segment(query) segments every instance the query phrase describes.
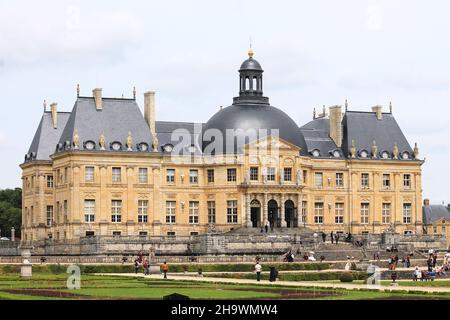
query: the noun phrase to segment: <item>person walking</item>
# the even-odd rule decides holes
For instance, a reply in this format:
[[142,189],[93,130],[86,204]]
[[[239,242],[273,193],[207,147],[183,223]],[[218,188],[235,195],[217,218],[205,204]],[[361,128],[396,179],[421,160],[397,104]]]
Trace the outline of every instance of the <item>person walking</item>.
[[322,235],[322,239],[325,244],[326,241],[326,235],[323,231]]
[[259,283],[261,279],[261,275],[262,267],[258,260],[255,266],[256,279]]
[[139,264],[137,258],[134,262],[135,275],[136,273],[137,275],[139,268]]
[[148,259],[145,259],[143,266],[144,268],[144,275],[149,275],[149,263]]
[[334,233],[332,230],[330,234],[331,242],[333,245],[334,243]]
[[169,267],[166,261],[165,260],[162,266],[163,273],[164,275],[164,279],[167,279],[167,272],[169,271]]
[[267,220],[264,227],[265,229],[265,233],[268,233],[269,227],[269,223]]
[[337,232],[335,236],[335,240],[336,246],[338,243],[339,239],[339,235]]

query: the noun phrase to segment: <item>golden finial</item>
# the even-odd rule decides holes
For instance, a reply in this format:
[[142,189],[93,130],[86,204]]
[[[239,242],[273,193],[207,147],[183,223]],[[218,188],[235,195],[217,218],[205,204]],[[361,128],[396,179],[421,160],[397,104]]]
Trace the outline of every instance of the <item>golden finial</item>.
[[351,158],[356,158],[356,151],[355,140],[352,140],[352,142],[350,150]]
[[392,113],[393,107],[392,106],[392,102],[390,102],[389,107],[391,115]]
[[397,143],[395,142],[393,149],[393,159],[398,159],[399,153],[399,149]]
[[136,88],[134,85],[133,90],[133,98],[136,99]]
[[45,99],[43,102],[44,112],[46,112],[47,106],[47,102]]
[[81,96],[80,95],[80,86],[81,85],[77,84],[77,89],[76,87],[77,93],[77,97]]
[[250,47],[248,51],[248,54],[249,58],[253,58],[254,54],[254,52],[252,48]]
[[372,156],[373,158],[377,158],[378,148],[376,144],[376,143],[375,139],[373,142],[372,149]]

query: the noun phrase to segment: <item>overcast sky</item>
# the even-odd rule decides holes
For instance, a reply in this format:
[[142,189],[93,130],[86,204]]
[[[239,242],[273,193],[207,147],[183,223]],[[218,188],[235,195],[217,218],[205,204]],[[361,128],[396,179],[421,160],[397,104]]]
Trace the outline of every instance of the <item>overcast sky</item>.
[[143,92],[150,89],[157,92],[157,120],[205,122],[222,106],[230,105],[238,90],[238,68],[245,58],[251,36],[256,58],[264,68],[264,90],[273,105],[284,110],[300,125],[311,120],[313,108],[341,104],[349,98],[349,110],[370,110],[371,106],[381,104],[388,110],[389,101],[393,102],[394,114],[411,145],[418,141],[421,157],[427,157],[423,169],[423,196],[431,198],[432,203],[450,202],[449,184],[450,180],[450,52],[450,1],[379,0],[281,1],[186,1],[55,1],[0,0],[0,92],[1,96],[0,153],[2,168],[0,188],[21,186],[19,165],[28,149],[43,112],[42,101],[58,102],[60,111],[71,111],[76,97],[76,84],[80,82],[82,95],[90,95],[93,87],[102,87],[106,97],[132,96],[132,87],[137,86],[139,106],[143,107]]

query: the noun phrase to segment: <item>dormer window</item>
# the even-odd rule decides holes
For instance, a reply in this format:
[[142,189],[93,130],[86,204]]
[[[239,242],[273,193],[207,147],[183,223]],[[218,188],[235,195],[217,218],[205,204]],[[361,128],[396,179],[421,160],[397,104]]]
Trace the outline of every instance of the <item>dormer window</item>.
[[163,146],[163,150],[164,152],[169,153],[173,151],[173,145],[171,144],[167,144]]
[[119,142],[115,142],[111,143],[111,149],[114,151],[118,151],[122,150],[122,144]]
[[360,153],[360,157],[363,158],[368,158],[369,154],[367,150],[361,150]]
[[317,149],[315,149],[311,151],[311,153],[313,156],[314,157],[319,157],[320,155],[320,151]]
[[148,151],[149,147],[150,146],[146,143],[141,143],[137,145],[137,149],[143,152],[144,152]]
[[84,144],[84,149],[89,150],[94,150],[96,146],[95,142],[91,141],[86,141]]
[[402,159],[406,160],[410,158],[409,154],[406,150],[405,152],[403,152],[401,156],[402,158]]
[[339,150],[335,150],[331,152],[331,155],[336,158],[338,158],[342,155],[341,154]]
[[384,159],[389,159],[390,157],[390,155],[388,151],[383,151],[381,154],[381,158]]
[[69,141],[65,141],[64,145],[64,149],[66,150],[70,150],[71,148],[71,142]]

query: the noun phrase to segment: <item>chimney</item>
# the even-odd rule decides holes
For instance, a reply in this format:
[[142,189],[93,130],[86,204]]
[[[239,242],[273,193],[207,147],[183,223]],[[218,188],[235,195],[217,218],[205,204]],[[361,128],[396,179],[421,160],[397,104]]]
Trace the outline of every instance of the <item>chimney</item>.
[[155,124],[155,92],[151,91],[144,93],[144,117],[150,128],[150,131],[153,137],[156,133]]
[[376,105],[378,106],[373,106],[372,108],[372,112],[376,113],[377,120],[382,120],[382,106]]
[[96,110],[102,110],[102,89],[100,88],[95,88],[93,91],[93,95],[95,102]]
[[330,130],[330,138],[334,141],[338,148],[342,146],[343,133],[342,124],[342,119],[341,106],[334,106],[329,108]]
[[57,107],[57,103],[52,103],[50,107],[52,116],[53,124],[54,129],[57,129],[58,125],[58,118]]
[[425,204],[423,205],[428,207],[430,204],[430,200],[428,199],[424,199],[423,203]]

